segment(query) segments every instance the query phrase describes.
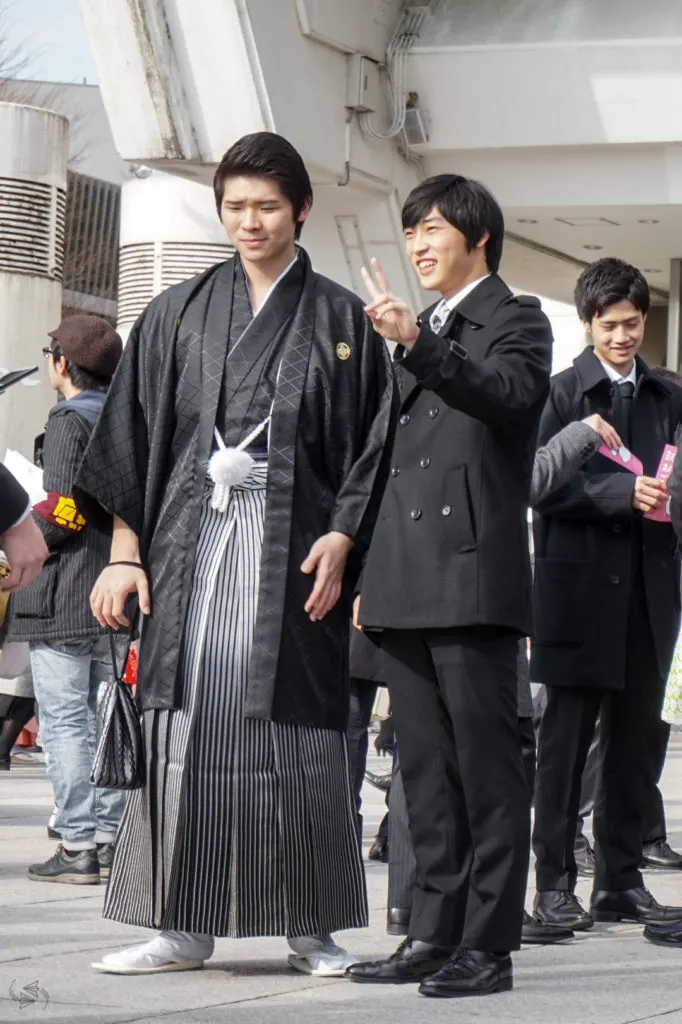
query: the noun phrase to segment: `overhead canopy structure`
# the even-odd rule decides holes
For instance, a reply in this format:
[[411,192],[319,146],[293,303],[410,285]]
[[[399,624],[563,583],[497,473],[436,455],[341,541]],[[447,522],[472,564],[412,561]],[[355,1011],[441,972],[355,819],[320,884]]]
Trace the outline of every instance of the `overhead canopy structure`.
[[[658,304],[667,305],[672,264],[682,253],[682,7],[677,0],[522,0],[501,4],[496,0],[278,0],[203,0],[199,18],[194,0],[81,1],[115,138],[122,156],[208,183],[222,152],[241,134],[264,129],[277,130],[294,141],[311,169],[316,186],[316,213],[305,236],[321,269],[356,286],[356,262],[365,251],[380,252],[401,287],[415,290],[400,245],[399,202],[421,174],[458,171],[486,181],[504,206],[509,235],[503,272],[515,285],[569,302],[576,276],[586,263],[602,255],[619,255],[643,268]],[[397,112],[384,94],[386,60],[401,98],[410,93],[405,121],[410,150],[401,153],[402,132],[382,139]]]

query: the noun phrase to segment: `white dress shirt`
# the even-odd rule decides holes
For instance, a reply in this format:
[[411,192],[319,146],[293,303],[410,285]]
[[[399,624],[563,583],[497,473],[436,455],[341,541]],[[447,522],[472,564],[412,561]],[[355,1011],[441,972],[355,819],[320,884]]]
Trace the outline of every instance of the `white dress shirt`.
[[611,366],[600,359],[599,361],[612,382],[618,384],[629,382],[636,386],[637,378],[636,363],[634,363],[628,375],[624,376]]
[[434,332],[438,333],[446,322],[457,305],[484,280],[492,275],[486,274],[467,285],[454,295],[447,299],[443,298],[438,304],[431,314],[429,321],[429,325]]

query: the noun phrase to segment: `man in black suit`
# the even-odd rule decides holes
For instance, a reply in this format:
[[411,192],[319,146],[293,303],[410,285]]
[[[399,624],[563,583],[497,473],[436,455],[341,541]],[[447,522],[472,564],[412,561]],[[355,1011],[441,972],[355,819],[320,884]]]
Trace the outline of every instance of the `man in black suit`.
[[[644,465],[640,477],[598,452],[563,486],[535,505],[535,628],[532,675],[547,684],[547,705],[540,729],[533,844],[536,857],[537,893],[534,912],[539,920],[587,930],[596,921],[637,921],[657,925],[682,917],[682,908],[661,907],[644,887],[639,867],[642,859],[642,809],[651,786],[664,690],[679,626],[679,567],[672,524],[645,518],[667,502],[666,487],[654,478],[666,443],[672,443],[682,411],[682,389],[652,374],[637,354],[643,340],[650,295],[645,278],[636,268],[613,258],[595,262],[582,273],[575,292],[576,307],[594,345],[580,354],[571,367],[554,377],[538,438],[541,444],[568,423],[597,412],[615,425],[626,446]],[[598,715],[600,719],[600,780],[594,812],[595,876],[590,913],[585,911],[574,893],[576,878],[574,842],[582,773]]]
[[38,577],[48,553],[44,540],[31,515],[31,507],[28,495],[18,482],[4,466],[0,465],[0,548],[4,553],[11,571],[7,577],[0,577],[0,591],[12,594],[24,589]]
[[377,264],[364,276],[373,297],[367,311],[379,333],[400,343],[395,354],[402,404],[391,473],[363,574],[359,621],[368,632],[380,631],[418,872],[407,943],[388,961],[353,966],[347,973],[355,981],[386,982],[419,981],[424,995],[457,996],[501,991],[512,987],[511,950],[519,949],[529,853],[530,794],[523,769],[517,715],[517,641],[531,629],[531,578],[526,517],[537,424],[548,392],[552,334],[536,298],[515,297],[497,274],[503,243],[503,213],[483,185],[456,175],[440,175],[423,182],[409,195],[402,214],[408,254],[424,288],[439,292],[443,298],[417,320],[405,301],[393,295]]

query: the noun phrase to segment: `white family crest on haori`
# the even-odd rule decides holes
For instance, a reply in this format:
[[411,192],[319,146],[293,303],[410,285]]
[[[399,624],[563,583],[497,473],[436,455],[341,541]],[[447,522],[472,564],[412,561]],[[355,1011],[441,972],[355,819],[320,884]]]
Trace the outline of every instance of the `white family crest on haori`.
[[213,430],[218,447],[211,457],[208,464],[208,473],[214,485],[211,506],[214,510],[225,513],[228,507],[232,488],[239,486],[247,480],[255,464],[255,460],[250,456],[246,450],[270,423],[271,414],[260,424],[236,447],[227,447],[217,429]]

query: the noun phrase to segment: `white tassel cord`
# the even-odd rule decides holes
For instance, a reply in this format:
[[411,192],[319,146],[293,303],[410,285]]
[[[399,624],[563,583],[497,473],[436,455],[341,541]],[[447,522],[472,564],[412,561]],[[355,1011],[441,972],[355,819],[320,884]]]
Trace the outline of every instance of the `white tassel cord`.
[[225,513],[228,507],[232,488],[243,484],[249,476],[255,464],[255,460],[245,451],[269,424],[271,417],[270,416],[257,427],[237,447],[226,447],[217,429],[213,431],[219,448],[211,457],[208,464],[208,473],[214,485],[211,506],[214,510]]

